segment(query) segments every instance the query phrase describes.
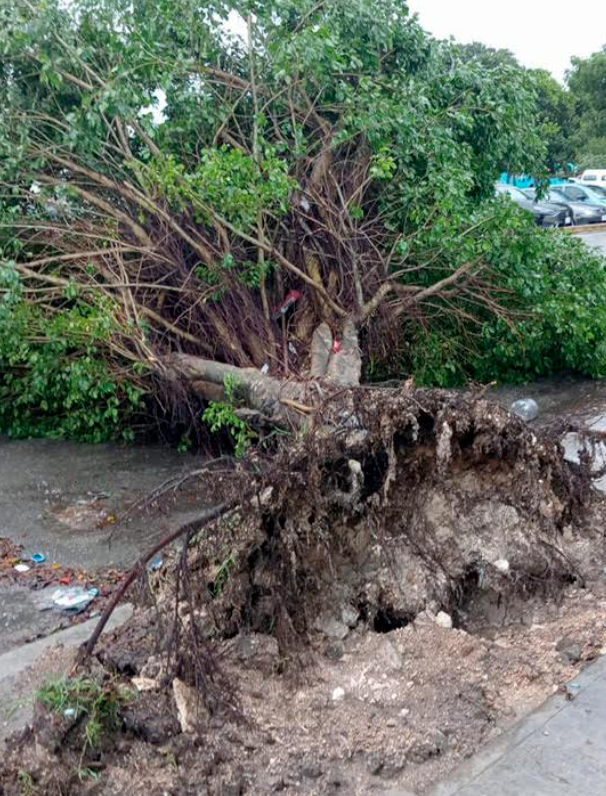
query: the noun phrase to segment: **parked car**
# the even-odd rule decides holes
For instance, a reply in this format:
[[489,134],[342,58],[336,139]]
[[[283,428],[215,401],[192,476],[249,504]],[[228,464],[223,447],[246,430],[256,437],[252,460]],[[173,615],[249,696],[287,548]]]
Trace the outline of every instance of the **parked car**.
[[535,201],[527,196],[522,190],[513,186],[506,184],[500,183],[495,186],[496,197],[507,196],[522,208],[533,215],[537,224],[540,226],[550,228],[564,226],[571,223],[570,216],[566,209],[560,205],[557,205],[541,201]]
[[601,198],[606,198],[606,185],[602,185],[593,183],[586,183],[580,182],[578,183],[581,187],[585,187],[589,188],[594,195],[597,194]]
[[601,195],[598,191],[594,191],[593,187],[588,187],[579,183],[573,184],[564,184],[551,186],[551,191],[554,191],[563,196],[565,200],[579,202],[588,203],[602,206],[606,213],[606,197]]
[[606,169],[590,169],[583,172],[580,178],[582,182],[593,182],[602,183],[606,184]]
[[[568,214],[569,218],[568,224],[572,223],[578,225],[597,223],[601,223],[604,217],[605,208],[602,204],[590,202],[587,200],[576,201],[566,198],[558,189],[563,186],[552,186],[543,196],[549,203],[558,205],[565,208]],[[535,189],[529,189],[524,192],[530,199],[535,200]]]

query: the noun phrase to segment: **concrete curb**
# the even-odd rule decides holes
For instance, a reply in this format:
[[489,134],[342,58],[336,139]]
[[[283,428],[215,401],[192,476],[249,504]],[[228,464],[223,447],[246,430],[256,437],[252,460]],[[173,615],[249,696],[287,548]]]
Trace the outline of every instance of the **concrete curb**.
[[[81,644],[89,637],[97,623],[98,619],[94,618],[30,643],[26,644],[0,655],[0,682],[9,677],[14,677],[36,662],[39,657],[48,649],[58,645],[72,647]],[[111,631],[126,622],[133,614],[132,604],[125,604],[120,606],[115,610],[106,627],[104,632]]]

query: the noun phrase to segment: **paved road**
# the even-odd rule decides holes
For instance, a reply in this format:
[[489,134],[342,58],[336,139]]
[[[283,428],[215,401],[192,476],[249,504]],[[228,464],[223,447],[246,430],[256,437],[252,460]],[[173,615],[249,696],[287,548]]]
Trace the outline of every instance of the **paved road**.
[[580,237],[589,245],[600,250],[606,255],[606,232],[600,232],[598,233],[592,233],[584,234]]
[[[137,517],[130,523],[123,525],[104,525],[102,511],[118,515],[134,500],[148,494],[152,489],[168,479],[200,466],[199,458],[160,448],[79,445],[51,440],[12,440],[0,436],[0,537],[7,537],[24,546],[25,558],[39,551],[51,562],[92,572],[103,567],[128,567],[147,548],[169,531],[197,514],[196,495],[188,492],[179,493],[177,503],[169,514],[158,512]],[[64,617],[54,612],[40,610],[41,593],[27,590],[27,575],[21,585],[3,585],[0,589],[0,655],[28,639],[53,632],[66,624]]]
[[26,555],[41,552],[50,560],[64,565],[88,569],[106,566],[126,566],[136,560],[142,548],[149,546],[166,531],[189,518],[196,506],[182,496],[169,517],[159,513],[137,518],[132,523],[114,528],[97,521],[96,508],[118,515],[134,500],[145,495],[167,479],[199,466],[199,460],[192,456],[182,456],[169,449],[149,447],[121,447],[113,445],[86,445],[45,439],[15,440],[0,436],[0,537],[7,537],[24,546]]

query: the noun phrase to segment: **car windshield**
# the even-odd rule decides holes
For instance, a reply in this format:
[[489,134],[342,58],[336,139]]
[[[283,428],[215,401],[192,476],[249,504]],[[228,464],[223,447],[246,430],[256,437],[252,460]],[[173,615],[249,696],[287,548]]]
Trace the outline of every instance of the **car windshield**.
[[550,189],[543,194],[540,198],[538,198],[536,188],[524,189],[524,194],[529,198],[535,201],[549,202],[560,203],[565,200],[563,196],[557,193],[552,189]]
[[588,197],[587,190],[578,186],[571,186],[564,185],[560,186],[554,187],[554,191],[559,194],[573,201],[586,201]]
[[589,187],[589,189],[593,194],[597,194],[602,199],[606,198],[606,187],[602,186],[596,186],[598,185]]
[[603,202],[605,197],[596,186],[596,188],[592,187],[584,187],[584,189],[588,198],[593,201]]
[[528,198],[521,190],[516,187],[509,185],[501,185],[503,186],[498,186],[497,190],[503,194],[507,194],[511,198],[517,201],[523,200],[527,202]]

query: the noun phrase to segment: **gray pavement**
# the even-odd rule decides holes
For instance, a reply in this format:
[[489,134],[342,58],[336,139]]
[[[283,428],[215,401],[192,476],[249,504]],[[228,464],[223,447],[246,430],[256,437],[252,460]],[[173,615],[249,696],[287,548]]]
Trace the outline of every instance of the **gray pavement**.
[[[106,524],[105,517],[120,514],[132,503],[168,479],[200,466],[200,458],[157,447],[122,447],[114,445],[84,445],[45,439],[15,440],[0,436],[0,535],[24,546],[25,559],[37,552],[45,554],[48,562],[91,572],[104,567],[126,568],[130,565],[149,547],[166,533],[199,513],[198,499],[193,492],[179,493],[177,502],[171,511],[142,514],[126,525]],[[40,611],[40,602],[46,593],[27,589],[28,575],[16,576],[16,585],[6,584],[0,588],[0,654],[42,635],[48,635],[68,625],[70,619],[53,611]],[[48,587],[51,594],[57,588],[56,582]]]
[[606,232],[596,232],[594,233],[584,233],[580,236],[588,245],[601,251],[606,255]]
[[563,695],[557,695],[499,739],[482,750],[445,782],[438,785],[428,796],[603,796],[606,792],[606,657],[602,657],[578,676],[569,691],[577,695],[570,701]]
[[92,570],[99,567],[128,566],[136,560],[142,551],[169,530],[195,514],[195,504],[181,498],[169,515],[157,513],[141,517],[124,526],[102,525],[103,511],[118,515],[134,500],[144,496],[167,479],[199,466],[200,460],[190,455],[182,456],[169,449],[149,447],[122,447],[111,445],[87,445],[43,439],[15,440],[0,436],[0,535],[25,546],[25,556],[41,551],[49,560],[68,566]]

